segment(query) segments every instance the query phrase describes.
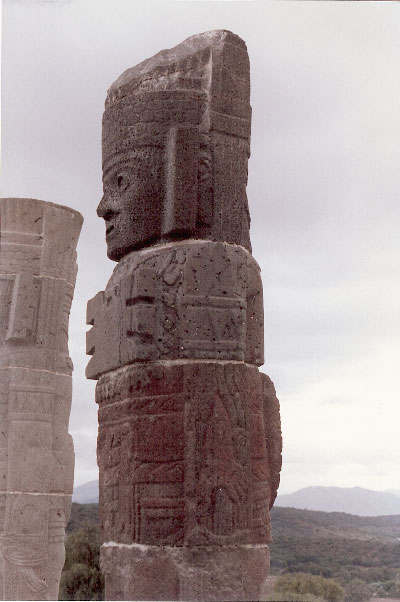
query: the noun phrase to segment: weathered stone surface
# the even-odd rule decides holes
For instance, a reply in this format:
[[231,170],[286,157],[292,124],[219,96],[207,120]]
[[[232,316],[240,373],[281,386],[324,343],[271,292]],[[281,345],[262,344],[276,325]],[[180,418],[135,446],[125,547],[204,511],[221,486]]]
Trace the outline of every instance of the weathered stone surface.
[[104,195],[97,212],[107,221],[108,256],[117,261],[129,251],[160,241],[190,238],[207,239],[241,245],[250,251],[249,228],[250,222],[246,192],[251,117],[249,75],[249,63],[245,44],[238,36],[226,31],[214,31],[191,37],[173,49],[165,50],[123,73],[108,92],[103,120],[103,171]]
[[[187,545],[268,543],[270,539],[268,510],[276,494],[270,485],[277,482],[280,467],[276,465],[276,456],[270,461],[266,441],[280,440],[276,425],[279,414],[276,397],[265,398],[261,376],[256,367],[240,362],[204,362],[178,363],[154,362],[129,366],[102,376],[97,384],[96,397],[99,407],[98,459],[100,471],[100,514],[104,540],[132,544]],[[264,422],[264,413],[269,413],[269,422]]]
[[105,575],[107,600],[171,600],[238,601],[251,601],[260,600],[262,588],[269,566],[269,551],[267,545],[241,546],[186,546],[182,547],[164,546],[129,546],[109,544],[102,549],[101,567]]
[[69,517],[73,482],[74,456],[72,439],[68,432],[72,387],[71,381],[72,363],[68,355],[68,322],[76,275],[76,246],[82,223],[81,214],[69,208],[33,199],[1,199],[0,204],[0,413],[1,427],[0,452],[0,546],[2,559],[0,563],[1,586],[0,595],[4,600],[53,600],[58,598],[59,580],[64,561],[65,527]]
[[117,265],[105,291],[100,293],[88,303],[87,321],[94,326],[87,334],[87,352],[93,356],[87,367],[87,377],[98,378],[100,374],[133,362],[183,358],[198,359],[215,359],[245,361],[259,365],[263,364],[263,311],[262,288],[259,267],[250,254],[241,247],[222,243],[187,241],[180,243],[161,245],[128,254]]
[[87,321],[92,326],[87,336],[88,378],[98,379],[95,398],[99,405],[98,461],[100,472],[100,513],[103,543],[101,557],[106,579],[107,599],[164,600],[257,600],[268,572],[269,510],[276,496],[281,465],[281,439],[279,405],[272,382],[257,369],[263,362],[263,300],[259,267],[250,254],[249,223],[246,190],[250,135],[249,66],[244,41],[228,31],[215,31],[195,36],[123,73],[108,92],[103,120],[103,174],[104,194],[97,211],[105,220],[108,257],[119,262],[105,289],[88,302]]
[[269,475],[270,489],[270,509],[272,507],[276,497],[280,480],[280,473],[282,465],[282,439],[279,402],[276,396],[275,388],[270,378],[266,374],[260,373],[263,389],[263,403],[264,423],[268,429],[267,438],[267,449],[270,471]]

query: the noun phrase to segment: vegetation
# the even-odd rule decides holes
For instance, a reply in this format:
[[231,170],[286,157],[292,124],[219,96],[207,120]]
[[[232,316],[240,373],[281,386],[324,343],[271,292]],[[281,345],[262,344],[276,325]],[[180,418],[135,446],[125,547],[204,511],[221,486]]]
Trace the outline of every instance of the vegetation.
[[323,599],[312,594],[300,594],[293,592],[286,593],[282,593],[274,591],[273,593],[262,598],[263,602],[325,602]]
[[271,510],[273,541],[270,547],[271,559],[271,572],[276,575],[301,572],[333,579],[341,585],[344,590],[344,600],[355,601],[368,600],[372,594],[383,597],[400,597],[400,516],[370,517],[361,517],[340,513],[328,513],[276,507]]
[[400,538],[400,515],[372,517],[364,517],[338,512],[326,512],[295,509],[275,506],[271,511],[271,517],[273,536],[286,536],[296,534],[297,536],[313,538],[322,538],[329,537],[365,540],[396,541]]
[[99,551],[100,549],[98,525],[91,523],[87,523],[67,537],[66,544],[66,559],[60,583],[59,600],[104,600],[104,583],[99,564]]
[[98,503],[84,504],[72,503],[70,519],[66,529],[67,535],[74,532],[85,525],[87,523],[98,524],[99,520],[98,513]]
[[[285,600],[307,602],[339,601],[348,602],[361,602],[374,596],[400,599],[400,516],[370,517],[360,517],[342,513],[330,513],[275,507],[271,512],[273,542],[270,547],[271,559],[271,574],[276,576],[274,590],[263,599],[276,601]],[[60,586],[60,600],[104,600],[104,587],[99,565],[98,504],[74,504],[72,506],[71,519],[67,528],[66,559]]]
[[318,576],[302,573],[294,573],[280,576],[276,581],[274,589],[274,595],[276,599],[276,594],[280,594],[286,599],[293,599],[298,596],[301,600],[305,600],[306,596],[310,600],[324,600],[328,602],[339,602],[343,600],[344,596],[344,591],[342,587],[332,579],[328,579]]
[[356,578],[357,579],[353,579],[347,583],[345,589],[346,597],[346,601],[351,602],[361,602],[368,601],[371,597],[373,593],[373,588],[360,579]]

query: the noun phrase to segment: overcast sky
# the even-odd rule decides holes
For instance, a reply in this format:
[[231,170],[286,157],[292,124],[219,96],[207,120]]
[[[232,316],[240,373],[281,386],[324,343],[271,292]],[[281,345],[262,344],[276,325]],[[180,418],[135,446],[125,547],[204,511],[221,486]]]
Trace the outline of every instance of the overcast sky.
[[253,122],[248,192],[252,222],[253,254],[262,267],[265,314],[265,371],[273,378],[281,404],[284,451],[281,494],[309,485],[358,486],[374,489],[400,489],[399,386],[400,331],[400,202],[400,4],[396,2],[271,2],[116,0],[3,0],[2,97],[2,196],[32,197],[67,205],[81,211],[85,219],[78,250],[79,271],[70,323],[70,352],[75,365],[73,402],[70,425],[76,449],[76,485],[98,477],[95,455],[98,410],[94,400],[94,382],[85,380],[85,308],[87,300],[103,289],[115,264],[107,259],[103,223],[94,212],[101,196],[101,120],[107,88],[124,70],[163,49],[172,47],[191,35],[218,28],[229,29],[246,40],[251,63]]

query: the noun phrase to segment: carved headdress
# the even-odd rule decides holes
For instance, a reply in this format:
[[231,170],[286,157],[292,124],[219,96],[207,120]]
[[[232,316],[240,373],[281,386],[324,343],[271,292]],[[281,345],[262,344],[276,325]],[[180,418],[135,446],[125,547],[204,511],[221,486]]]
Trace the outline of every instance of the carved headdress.
[[127,70],[113,83],[108,92],[103,119],[103,172],[105,177],[118,166],[127,166],[139,156],[162,164],[163,214],[158,238],[176,237],[206,239],[239,244],[250,250],[249,231],[249,218],[246,191],[250,136],[251,108],[249,102],[249,63],[244,41],[230,32],[218,30],[193,36],[172,49],[165,50]]

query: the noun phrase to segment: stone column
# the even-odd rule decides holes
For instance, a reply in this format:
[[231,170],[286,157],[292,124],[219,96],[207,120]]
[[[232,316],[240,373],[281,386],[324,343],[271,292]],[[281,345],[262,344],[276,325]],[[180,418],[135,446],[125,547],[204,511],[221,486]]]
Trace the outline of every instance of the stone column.
[[281,463],[281,440],[279,406],[271,380],[257,369],[263,364],[263,300],[259,267],[251,254],[246,190],[250,135],[249,68],[246,46],[240,38],[225,30],[198,35],[127,70],[109,89],[103,121],[103,172],[104,194],[97,211],[105,219],[108,256],[118,262],[105,290],[88,302],[88,354],[92,356],[87,369],[88,378],[98,379],[95,398],[99,406],[98,462],[100,471],[100,514],[103,542],[101,556],[106,583],[106,598],[117,600],[257,600],[268,573],[270,532],[269,511],[276,496]]
[[69,519],[72,495],[74,463],[73,442],[68,430],[72,390],[72,363],[68,355],[68,323],[77,270],[75,250],[83,220],[79,213],[67,207],[33,199],[7,198],[0,201],[0,416],[1,423],[0,444],[0,587],[2,600],[57,600],[60,577],[64,562],[65,527]]

